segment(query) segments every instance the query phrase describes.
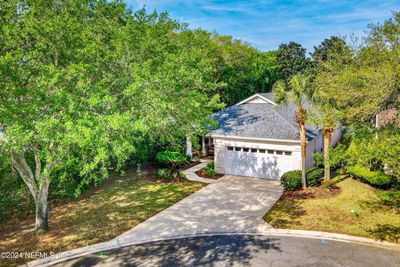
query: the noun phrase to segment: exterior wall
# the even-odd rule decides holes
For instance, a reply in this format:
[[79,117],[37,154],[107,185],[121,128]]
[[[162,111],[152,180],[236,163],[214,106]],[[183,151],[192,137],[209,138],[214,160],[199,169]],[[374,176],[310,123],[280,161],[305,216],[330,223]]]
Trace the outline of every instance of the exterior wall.
[[260,98],[261,97],[257,97],[255,98],[250,100],[246,103],[260,103],[265,104],[266,102],[265,100]]
[[343,127],[339,127],[332,133],[330,143],[331,148],[332,147],[336,146],[336,145],[339,141],[342,135],[342,132],[344,128]]
[[311,140],[312,141],[307,142],[306,151],[306,167],[307,169],[313,167],[313,155],[315,152],[315,139]]
[[318,136],[314,139],[315,141],[314,152],[322,152],[323,150],[323,136],[321,131],[320,130]]

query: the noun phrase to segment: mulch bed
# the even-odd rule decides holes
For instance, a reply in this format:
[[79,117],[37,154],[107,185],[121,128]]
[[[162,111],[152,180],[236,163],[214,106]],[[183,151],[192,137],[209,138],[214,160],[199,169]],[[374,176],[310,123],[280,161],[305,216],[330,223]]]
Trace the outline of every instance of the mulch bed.
[[308,187],[307,189],[294,191],[285,191],[281,197],[281,200],[287,201],[298,200],[302,200],[315,198],[326,197],[331,197],[335,195],[340,192],[340,188],[336,187],[329,189],[321,187]]
[[197,175],[203,178],[212,179],[216,180],[224,176],[224,174],[217,174],[213,176],[207,176],[207,175],[203,170],[203,169],[200,170],[195,172]]

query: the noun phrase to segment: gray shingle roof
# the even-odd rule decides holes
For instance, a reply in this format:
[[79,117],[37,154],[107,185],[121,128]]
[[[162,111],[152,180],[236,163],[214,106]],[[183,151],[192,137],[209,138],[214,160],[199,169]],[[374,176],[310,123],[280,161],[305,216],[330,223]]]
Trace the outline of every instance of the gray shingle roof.
[[[210,115],[218,124],[217,128],[210,132],[212,135],[216,135],[259,138],[272,139],[299,140],[300,138],[298,127],[294,120],[294,117],[296,106],[290,103],[286,106],[277,106],[267,103],[254,103],[250,104],[246,103],[246,104],[235,105]],[[307,129],[307,139],[310,140],[316,136],[316,127],[310,126]],[[272,93],[263,93],[262,96],[272,100]]]

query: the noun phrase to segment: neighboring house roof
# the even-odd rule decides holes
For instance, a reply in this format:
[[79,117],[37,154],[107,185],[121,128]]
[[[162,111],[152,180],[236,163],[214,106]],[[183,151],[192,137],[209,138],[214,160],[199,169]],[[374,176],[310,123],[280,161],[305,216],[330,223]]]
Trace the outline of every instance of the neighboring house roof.
[[[271,93],[264,93],[262,94],[256,94],[242,101],[237,104],[215,113],[210,116],[219,124],[215,129],[211,131],[211,135],[218,136],[244,137],[251,138],[273,139],[290,140],[294,140],[298,141],[300,138],[299,129],[294,120],[296,107],[292,102],[287,105],[278,105],[273,101],[273,97]],[[311,140],[318,135],[316,127],[307,126],[307,139]]]

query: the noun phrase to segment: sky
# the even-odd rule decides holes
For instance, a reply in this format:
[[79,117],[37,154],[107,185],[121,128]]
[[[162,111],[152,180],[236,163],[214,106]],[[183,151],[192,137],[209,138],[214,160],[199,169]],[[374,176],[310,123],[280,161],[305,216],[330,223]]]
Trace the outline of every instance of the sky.
[[278,49],[279,44],[294,41],[303,45],[309,52],[324,39],[334,35],[347,36],[348,41],[351,35],[362,36],[368,24],[382,22],[392,16],[392,11],[400,11],[400,0],[294,0],[290,1],[266,0],[232,1],[222,0],[218,1],[214,0],[191,1],[179,0],[126,0],[133,10],[145,6],[147,10],[168,11],[171,17],[181,22],[188,23],[190,28],[200,28],[211,31],[216,31],[220,34],[230,35],[235,38],[240,39],[263,51]]

